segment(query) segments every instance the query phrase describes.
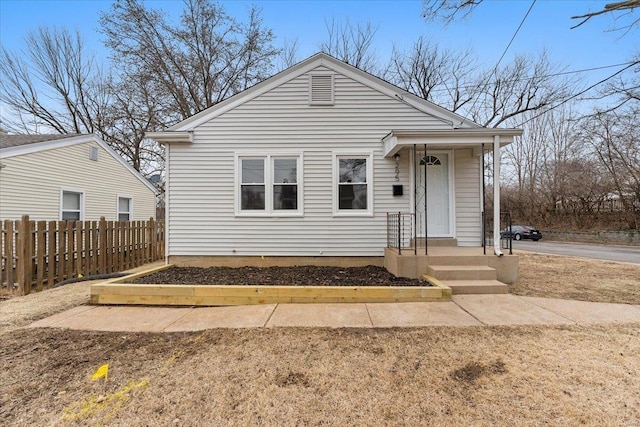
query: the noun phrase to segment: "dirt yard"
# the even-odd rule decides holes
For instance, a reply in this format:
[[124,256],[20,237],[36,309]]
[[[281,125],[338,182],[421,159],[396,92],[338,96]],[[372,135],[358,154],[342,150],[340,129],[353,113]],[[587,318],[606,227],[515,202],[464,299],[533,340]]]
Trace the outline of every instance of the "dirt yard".
[[[301,328],[225,330],[170,334],[113,333],[21,328],[32,321],[88,301],[88,283],[78,283],[0,303],[0,426],[166,425],[181,426],[204,425],[546,425],[639,425],[640,417],[640,324],[540,327],[500,327],[389,329],[305,329]],[[624,282],[640,269],[610,262],[586,262],[556,257],[552,260],[524,255],[521,266],[522,283],[516,292],[542,293],[549,282],[549,296],[560,296],[566,287],[587,289],[575,296],[603,298],[603,287],[638,288],[638,281]],[[542,273],[571,265],[565,272],[564,288]],[[91,375],[104,363],[109,363],[108,381],[91,379]],[[618,298],[637,298],[637,293],[610,292]],[[540,274],[527,273],[540,268]]]
[[163,283],[169,284],[214,285],[269,285],[294,286],[427,286],[428,282],[419,280],[397,277],[390,273],[385,268],[373,266],[344,268],[320,266],[299,266],[295,267],[270,267],[266,268],[250,267],[231,268],[225,267],[198,268],[188,267],[173,267],[132,281],[132,283],[151,284]]

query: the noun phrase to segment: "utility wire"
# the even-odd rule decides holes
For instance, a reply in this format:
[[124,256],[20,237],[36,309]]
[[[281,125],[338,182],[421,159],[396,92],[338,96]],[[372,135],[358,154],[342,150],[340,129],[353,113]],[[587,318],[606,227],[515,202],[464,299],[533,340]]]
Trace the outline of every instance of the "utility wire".
[[494,68],[494,72],[498,67],[514,40],[530,13],[537,0],[533,0],[529,8],[518,27],[512,37],[508,44],[504,50],[500,58],[496,64]]
[[635,65],[638,65],[640,62],[636,61],[630,63],[625,67],[613,74],[591,85],[585,89],[565,99],[561,102],[556,105],[551,107],[528,119],[522,122],[514,127],[520,127],[529,122],[559,107],[565,104],[571,100],[576,98],[607,81],[615,77]]
[[[517,28],[508,44],[504,50],[501,56],[492,70],[491,75],[495,74],[497,70],[500,63],[506,54],[511,45],[512,44],[523,25],[530,13],[537,0],[533,0],[529,8]],[[479,97],[476,97],[470,109],[470,112],[474,110],[476,103]],[[488,79],[482,90],[484,91],[488,84]]]
[[[540,78],[540,79],[559,76],[564,75],[577,74],[592,71],[636,64],[638,62],[627,62],[623,63],[601,66],[575,70],[553,73],[540,76],[526,77],[516,79],[504,80],[504,82],[508,83],[529,80],[536,78]],[[474,88],[478,86],[475,84],[469,84],[467,85],[461,85],[457,87],[459,89]],[[429,92],[447,92],[451,90],[447,87],[445,88],[437,89],[433,89]],[[442,83],[446,86],[445,82]]]

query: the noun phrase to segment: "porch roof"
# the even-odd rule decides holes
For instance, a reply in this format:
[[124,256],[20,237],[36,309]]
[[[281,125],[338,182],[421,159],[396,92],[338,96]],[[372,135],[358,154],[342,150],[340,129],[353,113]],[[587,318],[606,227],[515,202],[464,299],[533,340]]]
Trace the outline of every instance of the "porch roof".
[[519,136],[523,133],[522,129],[475,128],[466,128],[464,129],[411,130],[393,130],[386,135],[382,140],[384,148],[384,157],[391,157],[405,147],[409,147],[426,145],[430,148],[436,149],[466,148],[477,147],[481,144],[493,144],[495,136],[499,136],[500,146],[504,146],[510,144],[515,136]]

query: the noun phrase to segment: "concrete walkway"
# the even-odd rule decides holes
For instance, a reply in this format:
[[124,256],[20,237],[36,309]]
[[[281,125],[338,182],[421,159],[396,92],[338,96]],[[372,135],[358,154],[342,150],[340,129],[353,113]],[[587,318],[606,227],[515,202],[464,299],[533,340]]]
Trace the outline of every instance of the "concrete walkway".
[[33,323],[29,327],[51,327],[84,330],[131,332],[165,332],[194,331],[217,328],[289,327],[372,328],[441,326],[522,325],[543,325],[640,322],[640,305],[600,303],[520,296],[504,294],[500,295],[454,295],[451,302],[411,303],[323,304],[278,304],[222,307],[194,307],[190,308],[123,306],[80,306]]

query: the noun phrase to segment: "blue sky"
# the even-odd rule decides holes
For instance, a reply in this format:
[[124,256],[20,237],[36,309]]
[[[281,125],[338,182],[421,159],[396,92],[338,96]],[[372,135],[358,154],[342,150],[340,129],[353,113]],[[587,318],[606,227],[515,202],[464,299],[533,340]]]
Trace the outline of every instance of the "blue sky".
[[[439,22],[426,22],[421,16],[421,1],[410,0],[390,1],[226,1],[222,2],[229,14],[242,19],[251,3],[262,7],[264,23],[273,29],[280,43],[285,39],[298,39],[298,58],[303,59],[318,51],[320,42],[327,36],[325,21],[369,22],[378,28],[375,39],[375,47],[383,66],[393,45],[406,50],[421,34],[445,46],[462,49],[471,47],[487,67],[493,66],[504,50],[531,4],[529,0],[487,0],[467,19],[444,26]],[[536,53],[546,48],[550,53],[552,60],[570,70],[596,67],[627,62],[636,53],[640,51],[640,40],[637,29],[624,35],[620,32],[606,31],[617,26],[613,16],[601,16],[574,30],[569,29],[574,23],[569,16],[599,9],[608,1],[538,0],[506,55],[504,63],[517,53]],[[99,58],[106,56],[98,30],[100,11],[108,10],[112,1],[94,0],[0,0],[0,39],[4,47],[13,50],[19,49],[27,32],[41,25],[60,25],[79,30]],[[183,6],[180,0],[146,1],[150,6],[165,9],[168,13],[177,15]],[[587,82],[595,81],[613,69],[583,74]]]

